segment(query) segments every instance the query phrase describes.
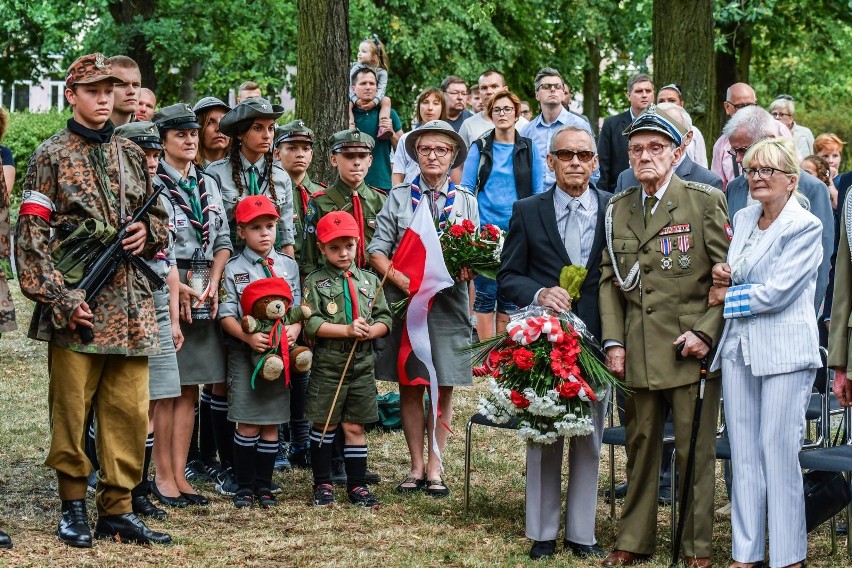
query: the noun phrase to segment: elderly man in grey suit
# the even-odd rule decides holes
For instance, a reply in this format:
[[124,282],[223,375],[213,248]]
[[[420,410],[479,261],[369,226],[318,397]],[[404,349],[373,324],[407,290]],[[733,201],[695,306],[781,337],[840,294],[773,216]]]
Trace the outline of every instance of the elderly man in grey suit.
[[[684,137],[681,146],[683,153],[681,158],[675,167],[675,173],[682,181],[692,181],[706,184],[717,188],[721,190],[723,185],[721,177],[710,170],[697,164],[687,155],[686,150],[693,140],[692,120],[687,111],[679,105],[671,103],[661,103],[656,106],[672,116],[683,128],[687,133]],[[630,187],[639,185],[632,168],[627,168],[619,174],[614,193],[617,194]]]
[[[800,169],[798,183],[798,193],[806,198],[801,200],[801,204],[822,222],[822,261],[819,265],[814,302],[815,308],[818,313],[826,294],[832,252],[834,248],[834,219],[828,192],[825,185],[819,179]],[[774,137],[775,121],[765,109],[757,106],[750,106],[740,110],[728,120],[723,130],[723,135],[728,137],[731,145],[730,153],[741,167],[744,155],[751,146],[762,139]],[[730,217],[733,221],[738,211],[756,202],[750,196],[747,180],[741,175],[729,182],[727,189],[727,197]],[[733,230],[738,230],[735,224]]]
[[[601,327],[597,293],[604,239],[604,210],[612,194],[594,188],[589,179],[598,164],[593,138],[586,129],[564,125],[554,132],[548,148],[547,164],[555,172],[556,182],[550,191],[515,202],[503,251],[498,279],[499,293],[512,302],[521,306],[536,304],[560,311],[572,309],[585,323],[592,334],[599,338]],[[570,475],[567,486],[567,503],[564,548],[579,557],[602,557],[606,554],[597,544],[595,536],[596,499],[600,450],[607,397],[595,404],[595,432],[587,436],[570,438],[568,443]],[[535,542],[529,554],[534,560],[554,555],[560,526],[561,490],[561,474],[564,440],[560,439],[551,445],[528,444],[527,456],[526,495],[526,536]],[[562,267],[573,264],[584,266],[589,270],[578,301],[573,307],[568,292],[558,286]]]

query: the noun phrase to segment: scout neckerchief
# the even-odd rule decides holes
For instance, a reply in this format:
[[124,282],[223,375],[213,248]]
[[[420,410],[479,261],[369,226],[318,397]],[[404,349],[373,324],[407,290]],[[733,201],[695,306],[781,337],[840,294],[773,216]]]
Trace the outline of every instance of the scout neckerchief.
[[255,164],[249,164],[248,161],[242,153],[240,153],[240,159],[242,162],[242,172],[243,184],[249,196],[259,195],[262,193],[261,188],[265,186],[267,181],[264,175],[260,175],[260,168],[264,168],[265,164],[265,156],[261,156]]
[[[433,219],[438,221],[438,230],[442,231],[446,229],[450,215],[452,211],[456,193],[455,185],[451,179],[448,179],[448,189],[444,206],[439,215],[434,208],[437,202],[437,197],[432,205],[432,213]],[[412,210],[415,210],[421,198],[420,181],[419,174],[411,183],[411,192]],[[435,193],[439,192],[436,188]]]
[[360,184],[358,188],[352,189],[347,186],[338,178],[338,182],[333,185],[329,188],[325,192],[329,197],[341,211],[346,211],[349,206],[348,201],[344,195],[341,188],[345,187],[351,194],[352,213],[358,227],[359,237],[357,248],[357,260],[356,265],[361,268],[366,267],[365,236],[365,223],[362,202],[359,193],[359,189],[368,187],[364,184]]
[[305,185],[307,179],[307,175],[301,183],[297,184],[296,188],[299,193],[300,197],[301,205],[301,211],[302,213],[301,218],[304,219],[307,214],[307,205],[310,198],[310,194],[307,189]]
[[352,272],[348,270],[343,272],[346,282],[346,286],[343,287],[345,312],[347,325],[351,323],[360,316],[359,308],[357,298],[357,292]]
[[[178,187],[160,163],[157,172],[158,176],[168,189],[173,203],[184,211],[194,229],[202,250],[206,251],[209,241],[210,212],[207,193],[203,176],[198,179],[181,180],[177,183],[187,194],[190,201],[189,206],[179,192]],[[196,196],[196,188],[201,199]]]
[[260,264],[265,273],[266,277],[277,277],[273,269],[274,259],[270,258],[259,258],[253,262],[256,264]]

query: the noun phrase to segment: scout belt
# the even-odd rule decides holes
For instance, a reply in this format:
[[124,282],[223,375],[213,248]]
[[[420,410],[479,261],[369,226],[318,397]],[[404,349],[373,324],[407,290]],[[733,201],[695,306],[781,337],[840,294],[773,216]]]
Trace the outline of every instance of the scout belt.
[[[352,350],[353,340],[342,340],[322,339],[318,339],[315,347],[348,353]],[[371,341],[360,341],[354,350],[357,352],[368,351],[372,346]]]

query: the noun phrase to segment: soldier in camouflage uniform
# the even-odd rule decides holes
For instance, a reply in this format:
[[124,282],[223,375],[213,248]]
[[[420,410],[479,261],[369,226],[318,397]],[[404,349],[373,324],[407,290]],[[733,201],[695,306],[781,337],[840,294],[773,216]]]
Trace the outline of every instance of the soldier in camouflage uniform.
[[[16,329],[15,314],[14,307],[8,285],[8,281],[12,278],[11,262],[9,207],[9,199],[11,188],[6,189],[4,176],[0,175],[0,337],[4,331],[12,331]],[[0,531],[0,548],[12,548],[12,541],[7,533]],[[2,163],[0,163],[0,171],[2,171]]]
[[[62,236],[93,219],[117,229],[151,194],[150,178],[142,151],[127,139],[114,135],[109,119],[114,99],[112,84],[120,80],[112,74],[109,60],[99,53],[78,58],[67,71],[65,96],[74,110],[68,126],[40,145],[33,154],[28,168],[16,234],[16,254],[22,293],[37,303],[29,337],[49,342],[49,406],[52,444],[45,463],[56,470],[63,511],[56,536],[70,546],[91,547],[92,537],[85,508],[87,475],[92,467],[83,449],[86,415],[93,406],[98,427],[97,450],[101,460],[96,499],[98,514],[95,537],[141,543],[170,543],[169,535],[152,531],[131,511],[131,489],[141,480],[147,425],[148,393],[148,356],[159,353],[158,330],[149,282],[126,263],[93,301],[86,302],[85,292],[68,284],[51,256]],[[150,259],[167,244],[167,217],[162,207],[156,204],[143,221],[129,225],[123,248]],[[86,345],[80,337],[79,327],[93,328],[94,340]]]

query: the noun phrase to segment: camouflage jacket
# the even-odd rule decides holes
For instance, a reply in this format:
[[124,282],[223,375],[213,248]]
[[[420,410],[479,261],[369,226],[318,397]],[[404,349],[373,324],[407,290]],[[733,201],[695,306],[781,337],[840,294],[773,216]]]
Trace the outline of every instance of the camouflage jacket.
[[12,279],[12,274],[6,272],[11,270],[10,219],[9,214],[10,188],[6,189],[2,168],[0,163],[0,333],[16,330],[15,311],[7,281]]
[[[85,353],[148,355],[159,353],[158,330],[150,285],[142,275],[125,265],[95,299],[94,316],[94,341],[87,345],[82,343],[78,333],[68,327],[71,315],[84,299],[83,290],[66,288],[63,276],[54,266],[50,253],[61,239],[51,237],[52,229],[77,226],[86,219],[94,218],[119,228],[119,194],[120,180],[118,151],[122,153],[123,177],[128,215],[141,206],[149,195],[151,184],[142,151],[130,141],[117,136],[107,143],[96,143],[64,128],[40,145],[31,157],[23,187],[23,199],[16,230],[16,254],[20,285],[24,295],[38,303],[29,332],[31,338],[48,341],[60,347]],[[148,238],[142,256],[149,259],[168,244],[168,217],[162,205],[158,202],[147,216]]]

